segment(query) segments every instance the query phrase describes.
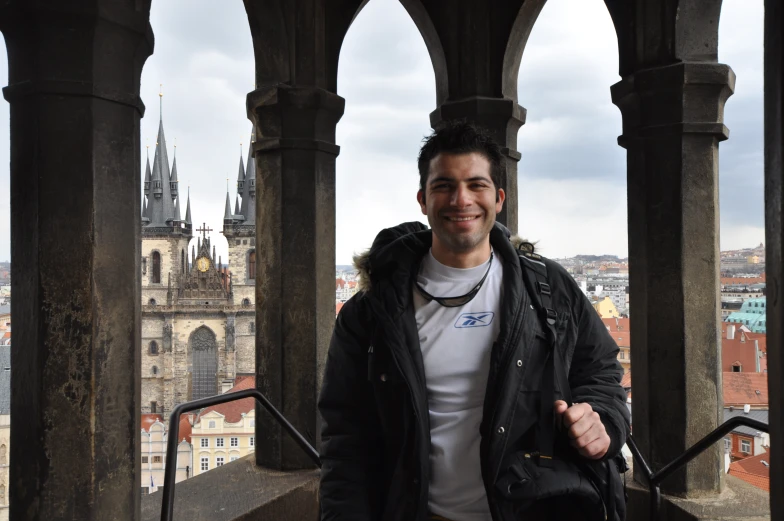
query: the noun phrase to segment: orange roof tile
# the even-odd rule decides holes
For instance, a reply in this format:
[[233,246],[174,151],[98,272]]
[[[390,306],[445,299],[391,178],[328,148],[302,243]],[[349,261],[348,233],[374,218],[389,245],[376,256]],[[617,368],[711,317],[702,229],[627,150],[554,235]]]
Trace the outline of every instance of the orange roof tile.
[[163,415],[151,413],[141,414],[141,427],[143,431],[148,432],[151,425],[157,421],[163,423]]
[[630,347],[630,332],[626,331],[611,331],[610,333],[616,343],[620,347]]
[[630,370],[625,374],[623,376],[621,382],[621,386],[624,388],[631,388],[631,370]]
[[180,419],[178,434],[178,442],[184,440],[191,444],[192,425],[191,422],[191,416],[193,415],[183,414]]
[[730,464],[729,473],[763,490],[770,491],[770,470],[769,466],[770,460],[770,453],[764,453],[754,456],[748,457]]
[[339,314],[344,304],[343,302],[336,302],[336,317],[338,313]]
[[602,320],[605,325],[609,331],[613,332],[618,331],[623,331],[630,332],[630,318],[603,318]]
[[[255,409],[255,399],[250,397],[206,408],[199,414],[199,418],[210,412],[217,412],[225,417],[225,421],[231,423],[238,423],[242,418],[242,413],[247,413]],[[255,388],[255,376],[243,377],[238,383],[235,379],[235,386],[231,388],[228,392],[234,392],[242,390]]]
[[725,406],[731,405],[740,406],[747,404],[754,406],[767,406],[769,403],[768,395],[767,374],[763,373],[747,372],[723,372],[723,393]]

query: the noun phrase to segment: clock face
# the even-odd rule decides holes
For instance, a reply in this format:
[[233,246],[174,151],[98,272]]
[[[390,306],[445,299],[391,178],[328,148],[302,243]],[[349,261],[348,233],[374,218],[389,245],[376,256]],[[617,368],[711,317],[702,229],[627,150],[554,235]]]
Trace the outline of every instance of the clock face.
[[202,258],[197,259],[196,264],[197,269],[202,272],[206,272],[209,268],[210,264],[209,260],[206,258],[202,257]]

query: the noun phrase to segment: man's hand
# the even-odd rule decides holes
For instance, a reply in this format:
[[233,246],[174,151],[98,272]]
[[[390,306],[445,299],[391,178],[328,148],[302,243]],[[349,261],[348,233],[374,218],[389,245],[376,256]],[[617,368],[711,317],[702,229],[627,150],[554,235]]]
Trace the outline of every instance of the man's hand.
[[560,400],[555,400],[554,405],[556,416],[561,416],[562,424],[567,430],[571,445],[577,450],[580,455],[589,459],[599,459],[603,457],[609,448],[611,441],[602,422],[598,413],[594,411],[588,403],[579,403],[567,408],[567,402]]

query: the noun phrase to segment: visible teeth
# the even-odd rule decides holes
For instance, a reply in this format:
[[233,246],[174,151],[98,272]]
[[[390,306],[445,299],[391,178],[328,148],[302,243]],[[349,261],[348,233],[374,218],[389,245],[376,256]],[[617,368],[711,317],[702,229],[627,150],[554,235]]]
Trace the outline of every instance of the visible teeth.
[[475,217],[465,217],[461,218],[455,217],[450,217],[449,219],[453,221],[466,221],[475,219]]

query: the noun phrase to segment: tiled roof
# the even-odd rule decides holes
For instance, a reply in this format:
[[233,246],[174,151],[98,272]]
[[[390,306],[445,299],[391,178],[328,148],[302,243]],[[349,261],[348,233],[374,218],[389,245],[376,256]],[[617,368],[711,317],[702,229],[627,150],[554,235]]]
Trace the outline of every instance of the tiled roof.
[[[206,408],[199,415],[199,419],[206,414],[214,411],[224,416],[226,422],[233,423],[239,422],[242,418],[242,413],[248,413],[255,409],[255,399],[250,397]],[[228,392],[234,392],[247,389],[251,389],[255,387],[255,376],[243,377],[239,382],[235,382],[235,386],[231,388]]]
[[763,490],[770,491],[770,470],[769,466],[770,460],[770,453],[764,453],[756,456],[751,456],[730,464],[729,473]]
[[630,332],[630,318],[603,318],[602,320],[605,325],[610,332],[621,331]]
[[766,281],[764,272],[760,277],[721,277],[720,283],[722,286],[729,285],[748,285],[762,283]]
[[630,347],[630,332],[626,331],[611,331],[610,333],[616,343],[620,347]]
[[157,421],[163,423],[163,416],[159,414],[148,413],[141,415],[141,427],[143,431],[148,432],[150,427]]
[[336,316],[338,315],[341,310],[344,304],[343,302],[336,302]]
[[631,370],[630,370],[625,374],[623,376],[621,382],[621,386],[626,389],[630,389],[631,387]]
[[752,406],[767,406],[769,402],[768,395],[767,374],[763,373],[745,372],[723,372],[723,392],[725,405],[743,406],[744,404],[748,404]]
[[[744,412],[743,407],[733,407],[732,412],[728,406],[723,409],[723,420],[726,421],[732,417],[743,416],[766,423],[769,423],[769,413],[768,409],[751,409],[748,414]],[[734,429],[734,432],[751,436],[757,436],[758,431],[749,427],[742,426]]]
[[191,415],[186,414],[181,416],[179,425],[178,436],[178,442],[182,441],[183,439],[189,443],[191,443],[192,426],[191,421]]

